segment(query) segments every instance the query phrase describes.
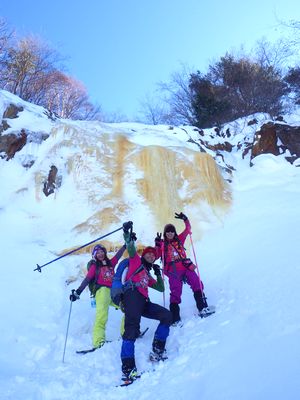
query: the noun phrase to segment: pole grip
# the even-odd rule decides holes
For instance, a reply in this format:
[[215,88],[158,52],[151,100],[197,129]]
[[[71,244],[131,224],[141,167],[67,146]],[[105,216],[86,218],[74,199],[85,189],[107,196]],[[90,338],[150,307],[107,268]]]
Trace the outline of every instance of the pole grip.
[[42,271],[41,270],[41,266],[40,268],[39,264],[37,264],[37,268],[33,270],[36,271],[36,270],[41,273]]

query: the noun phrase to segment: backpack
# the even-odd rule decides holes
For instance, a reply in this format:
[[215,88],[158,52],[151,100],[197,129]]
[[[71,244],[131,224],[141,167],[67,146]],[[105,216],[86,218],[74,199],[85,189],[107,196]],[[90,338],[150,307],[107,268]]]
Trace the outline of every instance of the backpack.
[[123,294],[129,289],[139,286],[139,283],[134,283],[130,280],[134,275],[140,272],[144,268],[142,264],[132,275],[131,275],[129,279],[125,281],[126,276],[128,271],[129,261],[129,257],[120,262],[115,272],[112,283],[111,290],[111,298],[114,304],[120,307],[120,303],[122,300]]
[[124,289],[123,285],[128,269],[129,263],[129,259],[127,258],[120,262],[115,272],[112,283],[111,290],[111,298],[114,304],[118,305],[119,307],[124,291]]

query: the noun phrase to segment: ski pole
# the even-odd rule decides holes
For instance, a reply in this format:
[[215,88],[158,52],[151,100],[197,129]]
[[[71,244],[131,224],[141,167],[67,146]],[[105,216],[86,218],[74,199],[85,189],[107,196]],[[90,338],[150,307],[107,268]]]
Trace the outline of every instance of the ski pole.
[[190,233],[189,235],[191,243],[193,254],[194,258],[197,271],[198,279],[199,277],[200,289],[203,297],[203,294],[204,296],[202,285],[202,281],[201,281],[199,269],[196,256],[194,247],[192,238],[192,234]]
[[56,261],[81,249],[91,244],[108,236],[124,228],[122,227],[121,227],[117,229],[96,239],[89,242],[81,246],[80,247],[66,253],[46,263],[41,266],[38,263],[37,266],[34,270],[35,271],[43,272],[40,269]]
[[[161,256],[162,260],[162,277],[164,285],[165,288],[164,268],[164,244],[163,242],[162,251],[162,258]],[[165,289],[163,292],[163,305],[165,308]]]
[[[69,328],[70,322],[71,313],[72,309],[72,303],[73,303],[70,299],[70,306],[68,319],[67,326],[65,341],[64,346],[62,362],[64,363],[65,353],[67,341]],[[75,290],[74,288],[72,291],[72,295],[75,291]]]

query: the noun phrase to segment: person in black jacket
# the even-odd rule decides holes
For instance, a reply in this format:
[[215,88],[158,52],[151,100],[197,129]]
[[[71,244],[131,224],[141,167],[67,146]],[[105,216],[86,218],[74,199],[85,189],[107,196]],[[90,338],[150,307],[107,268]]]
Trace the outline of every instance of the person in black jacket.
[[[124,237],[129,256],[129,265],[126,277],[126,282],[130,281],[129,290],[125,290],[122,302],[125,315],[125,329],[123,337],[121,352],[122,370],[123,374],[122,379],[126,384],[129,384],[139,377],[137,371],[135,362],[134,349],[135,340],[139,329],[141,317],[159,320],[159,324],[155,332],[152,347],[152,351],[149,356],[151,361],[159,361],[167,359],[165,347],[166,341],[169,334],[169,328],[172,322],[172,315],[170,311],[163,307],[150,301],[148,294],[148,287],[164,292],[164,285],[159,266],[154,263],[156,256],[156,252],[155,248],[149,246],[144,249],[141,257],[137,254],[134,242],[131,237],[130,230],[132,230],[132,222],[128,222],[123,224],[124,230]],[[157,279],[155,280],[149,272],[152,268]]]

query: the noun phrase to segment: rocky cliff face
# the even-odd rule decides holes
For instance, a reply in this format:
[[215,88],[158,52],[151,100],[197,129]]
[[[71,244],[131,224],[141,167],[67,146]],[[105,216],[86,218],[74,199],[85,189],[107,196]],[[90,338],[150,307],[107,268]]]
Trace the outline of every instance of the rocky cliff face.
[[[279,155],[283,154],[288,162],[293,163],[300,157],[300,113],[298,114],[298,122],[291,125],[285,121],[283,117],[279,117],[274,121],[270,121],[267,115],[260,114],[232,122],[221,128],[214,128],[202,130],[197,128],[189,127],[182,128],[164,127],[161,128],[162,132],[167,131],[166,136],[177,135],[177,129],[184,131],[188,141],[198,146],[200,152],[210,154],[216,161],[222,169],[230,174],[234,170],[234,166],[226,162],[228,153],[240,153],[243,159],[249,156],[249,165],[252,166],[252,160],[257,156],[263,154],[269,154]],[[0,108],[0,123],[0,155],[8,160],[14,157],[15,153],[20,151],[27,142],[41,142],[49,137],[49,133],[38,130],[34,132],[21,126],[19,130],[11,127],[13,119],[19,118],[19,116],[24,110],[24,106],[19,104],[16,96],[10,96],[17,104],[8,101],[4,102],[5,107]],[[57,120],[46,110],[42,109],[43,116],[53,121]],[[0,91],[0,95],[3,94],[8,92]]]
[[284,154],[285,157],[288,162],[293,163],[300,157],[300,126],[290,126],[287,124],[270,122],[261,126],[260,130],[255,133],[253,143],[251,150],[251,160],[259,155],[268,153],[276,155]]
[[221,129],[217,128],[201,130],[194,127],[149,126],[140,124],[105,124],[98,122],[82,122],[55,119],[44,109],[27,103],[4,91],[0,91],[0,154],[3,162],[13,162],[23,166],[26,171],[25,179],[21,180],[16,192],[31,193],[30,182],[34,182],[34,199],[39,203],[54,199],[58,207],[65,207],[62,200],[75,190],[75,194],[68,199],[68,212],[75,210],[72,229],[78,234],[85,232],[95,235],[125,220],[137,210],[146,217],[137,223],[142,231],[151,225],[154,230],[173,219],[174,211],[186,211],[194,214],[201,223],[194,229],[195,235],[201,235],[201,227],[221,219],[231,205],[231,190],[230,186],[238,160],[251,166],[258,155],[269,153],[284,158],[295,166],[299,165],[300,149],[300,117],[299,124],[280,121],[270,121],[266,115],[259,114],[227,124]]
[[222,129],[216,128],[201,130],[194,128],[194,132],[190,136],[190,140],[197,145],[202,152],[207,152],[212,155],[220,167],[230,175],[235,168],[235,163],[232,156],[233,154],[239,158],[244,159],[249,162],[249,166],[253,165],[254,158],[262,154],[271,154],[284,157],[289,162],[298,166],[300,155],[300,111],[298,115],[292,117],[290,124],[286,122],[281,117],[279,121],[270,121],[269,116],[260,114],[255,117],[251,116],[226,124]]

